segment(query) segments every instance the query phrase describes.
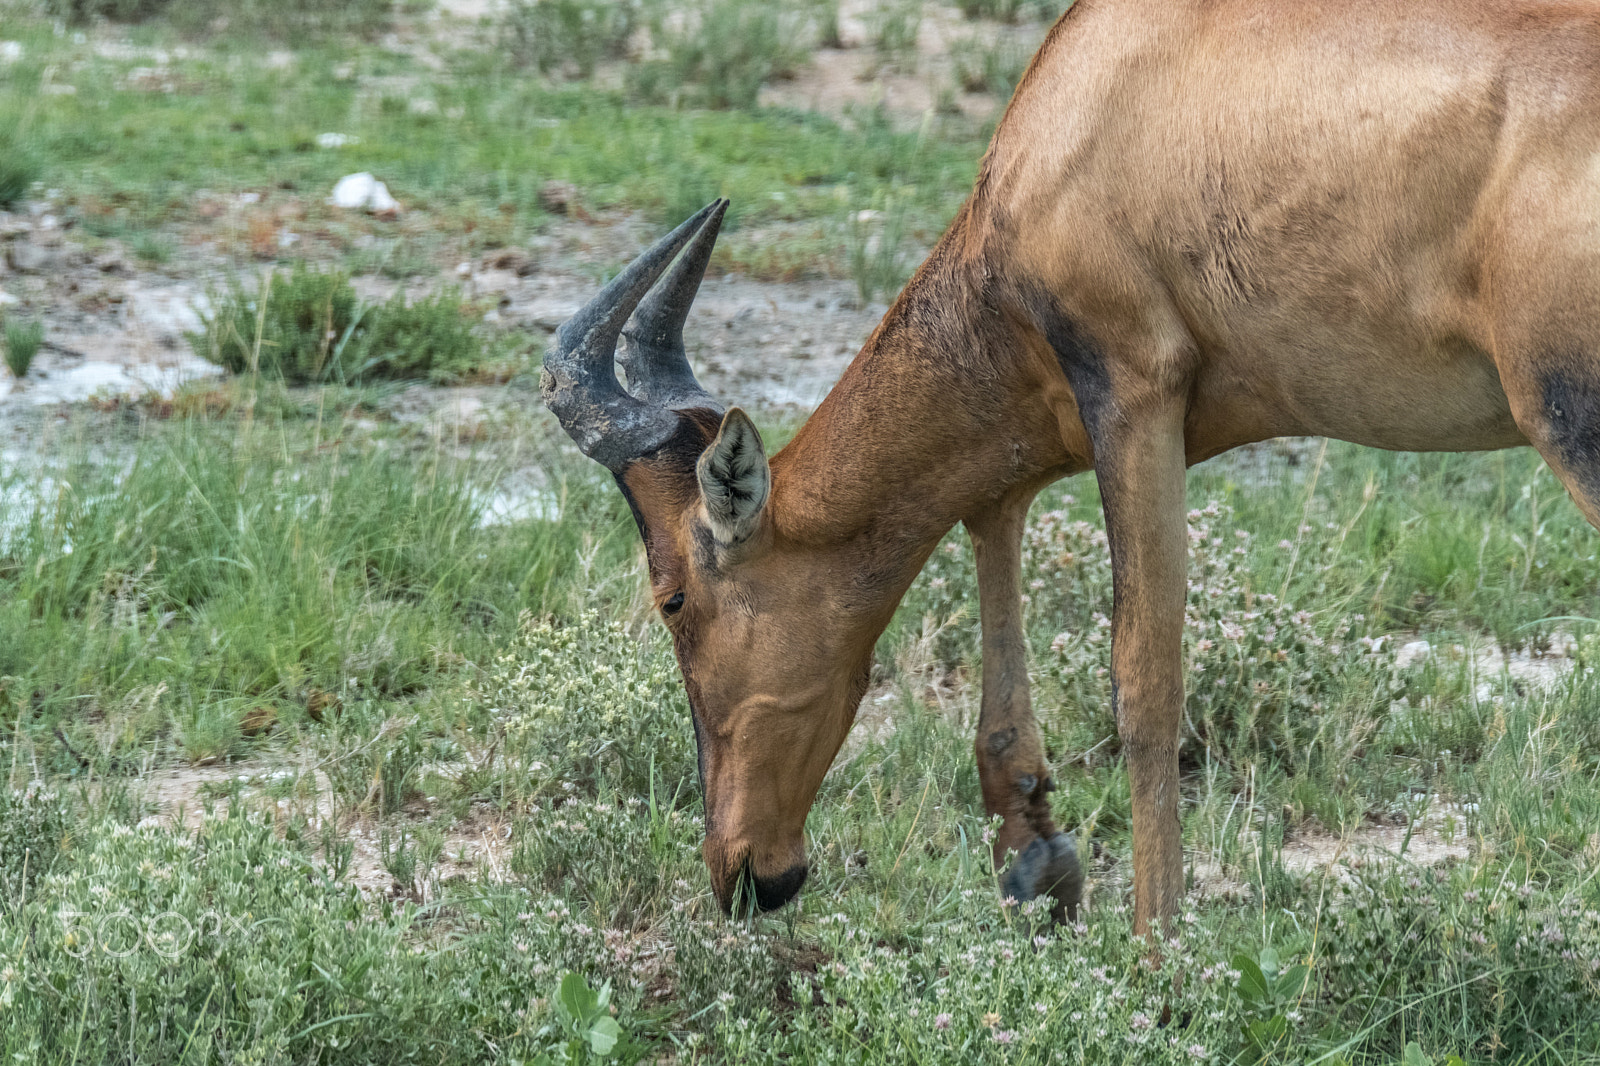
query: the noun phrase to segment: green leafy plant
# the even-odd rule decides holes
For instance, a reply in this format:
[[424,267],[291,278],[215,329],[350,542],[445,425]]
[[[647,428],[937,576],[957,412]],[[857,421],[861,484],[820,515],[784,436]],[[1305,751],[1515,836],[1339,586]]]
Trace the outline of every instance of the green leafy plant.
[[1455,1055],[1448,1055],[1437,1059],[1423,1051],[1422,1047],[1414,1041],[1407,1044],[1399,1062],[1398,1066],[1466,1066],[1464,1060]]
[[5,362],[12,375],[19,380],[26,376],[37,353],[43,342],[43,324],[36,320],[30,321],[12,318],[4,322]]
[[558,1021],[552,1028],[562,1041],[551,1051],[534,1061],[547,1064],[577,1064],[614,1058],[624,1035],[621,1027],[611,1012],[611,987],[608,981],[598,989],[593,989],[581,974],[569,972],[562,977],[555,1000]]
[[1232,958],[1232,968],[1238,972],[1235,990],[1246,1011],[1241,1033],[1246,1051],[1263,1059],[1284,1042],[1289,1033],[1291,1017],[1307,991],[1311,971],[1305,964],[1297,963],[1284,968],[1275,950],[1269,946],[1262,949],[1255,960],[1241,952]]

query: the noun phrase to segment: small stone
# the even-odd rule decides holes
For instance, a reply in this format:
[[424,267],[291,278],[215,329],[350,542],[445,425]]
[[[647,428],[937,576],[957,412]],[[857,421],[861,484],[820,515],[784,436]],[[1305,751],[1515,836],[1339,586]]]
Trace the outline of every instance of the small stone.
[[125,275],[130,273],[127,263],[117,252],[105,252],[94,258],[93,263],[94,267],[104,274]]
[[570,214],[577,201],[578,193],[577,187],[569,182],[553,180],[545,182],[537,195],[537,201],[541,209],[551,214],[562,215]]
[[377,216],[393,217],[399,214],[400,206],[383,183],[366,171],[344,176],[337,182],[328,200],[329,205],[349,209],[365,208]]
[[12,267],[20,273],[47,273],[56,266],[59,258],[59,249],[47,247],[28,241],[18,241],[11,244],[8,257]]
[[511,271],[520,277],[527,277],[537,272],[537,265],[531,257],[517,249],[501,249],[485,257],[485,266],[490,269]]
[[1397,669],[1406,669],[1427,659],[1432,649],[1430,643],[1425,640],[1419,640],[1406,643],[1397,651],[1395,658],[1395,665]]

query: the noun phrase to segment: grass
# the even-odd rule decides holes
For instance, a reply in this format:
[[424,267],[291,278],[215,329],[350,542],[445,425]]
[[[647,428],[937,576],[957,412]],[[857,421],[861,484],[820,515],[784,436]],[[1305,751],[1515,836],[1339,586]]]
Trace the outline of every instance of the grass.
[[18,318],[7,318],[3,324],[5,351],[5,363],[14,378],[19,381],[26,376],[43,341],[43,324],[38,321],[31,321]]
[[197,0],[46,0],[43,6],[50,15],[80,26],[100,19],[124,23],[137,23],[158,18],[192,35],[210,30],[222,19],[233,33],[265,36],[280,41],[303,43],[333,34],[376,33],[388,24],[394,5],[388,0]]
[[[825,783],[807,829],[814,870],[801,909],[729,924],[715,915],[698,858],[698,803],[687,711],[665,639],[644,611],[636,536],[618,493],[539,428],[504,428],[483,447],[539,468],[561,501],[545,518],[485,525],[494,469],[408,436],[360,437],[376,394],[337,389],[309,401],[264,390],[246,418],[152,420],[118,438],[128,464],[95,463],[107,428],[67,430],[47,479],[11,473],[0,566],[0,751],[16,788],[41,778],[63,792],[12,794],[11,831],[48,872],[9,890],[0,936],[12,975],[0,1050],[35,1048],[33,1062],[99,1061],[115,1047],[172,1060],[194,1039],[211,1060],[474,1061],[491,1046],[528,1059],[577,1031],[549,1005],[564,972],[612,988],[630,1055],[692,1055],[711,1061],[1046,1061],[1071,1047],[1091,1061],[1206,1060],[1396,1062],[1405,1051],[1496,1062],[1590,1062],[1599,1020],[1591,992],[1600,934],[1592,869],[1600,815],[1600,695],[1584,642],[1576,672],[1544,689],[1443,656],[1403,669],[1356,636],[1416,631],[1438,646],[1492,638],[1491,607],[1514,645],[1537,641],[1539,619],[1593,617],[1592,535],[1531,455],[1400,457],[1339,446],[1266,471],[1215,461],[1190,475],[1201,545],[1224,545],[1194,562],[1216,608],[1271,588],[1310,617],[1218,615],[1277,644],[1305,633],[1287,667],[1261,657],[1185,747],[1185,832],[1191,854],[1239,885],[1234,895],[1196,897],[1179,953],[1150,972],[1127,930],[1128,798],[1093,647],[1056,641],[1093,632],[1110,599],[1092,482],[1068,483],[1039,503],[1031,529],[1029,619],[1039,706],[1058,769],[1057,815],[1102,850],[1083,934],[1052,937],[995,908],[969,740],[979,663],[966,546],[956,533],[919,580],[883,640],[871,709],[895,726],[849,748]],[[1426,837],[1466,845],[1466,859],[1439,867],[1399,852],[1331,879],[1287,862],[1286,840],[1429,816]],[[245,759],[250,783],[213,794],[215,817],[197,830],[139,821],[151,810],[143,767]],[[354,892],[347,831],[364,825],[400,905]],[[460,863],[461,826],[505,825],[506,845]],[[1240,956],[1266,973],[1309,967],[1277,998],[1253,995]],[[1478,537],[1456,573],[1436,564],[1467,527]],[[294,985],[303,992],[271,1010],[254,998]],[[164,1025],[139,1026],[116,987]],[[255,736],[244,725],[261,705],[273,712]]]
[[[98,235],[127,236],[165,230],[174,238],[206,220],[214,199],[255,192],[262,200],[240,224],[239,247],[275,254],[250,243],[247,224],[260,214],[267,234],[276,232],[275,210],[295,208],[331,251],[347,255],[365,232],[393,236],[392,227],[347,217],[321,203],[339,176],[363,169],[379,175],[408,210],[400,232],[460,233],[443,255],[449,261],[538,234],[547,221],[538,192],[551,179],[576,184],[588,210],[641,209],[664,222],[720,193],[733,199],[730,238],[741,225],[835,219],[841,203],[866,205],[895,188],[916,229],[935,233],[958,207],[985,140],[982,128],[947,117],[909,132],[872,113],[847,126],[818,115],[779,111],[703,111],[632,103],[623,91],[532,78],[494,54],[463,49],[441,73],[404,54],[369,46],[301,49],[287,68],[270,65],[259,48],[221,37],[182,63],[179,90],[144,92],[126,73],[151,61],[146,55],[114,60],[30,26],[21,59],[0,69],[0,111],[30,115],[30,144],[54,171],[75,176],[65,189],[66,212]],[[738,79],[737,65],[711,53],[683,61],[716,76]],[[316,136],[331,131],[359,138],[358,144],[335,151],[316,148]],[[40,95],[40,83],[70,69],[73,94]],[[749,93],[704,82],[704,92],[742,101]],[[153,27],[144,31],[150,48],[172,45]],[[418,114],[409,101],[426,97],[431,109]],[[363,85],[410,86],[374,93]]]
[[[1193,470],[1182,821],[1193,886],[1177,939],[1156,963],[1129,932],[1130,804],[1106,683],[1109,566],[1093,478],[1052,487],[1034,507],[1025,548],[1026,626],[1036,703],[1059,784],[1054,813],[1093,858],[1083,927],[1052,931],[997,903],[971,746],[982,667],[970,546],[958,530],[937,550],[882,637],[863,722],[824,783],[806,828],[813,873],[798,907],[723,919],[704,880],[693,733],[665,631],[648,614],[638,533],[611,479],[568,447],[523,376],[470,431],[401,420],[407,398],[343,358],[366,317],[336,269],[287,267],[258,295],[236,286],[214,302],[212,337],[244,375],[175,396],[28,422],[30,450],[0,460],[0,1060],[33,1063],[697,1062],[992,1063],[1600,1063],[1600,645],[1595,534],[1531,452],[1425,457],[1304,444],[1220,457]],[[542,231],[544,182],[572,181],[584,210],[677,218],[724,192],[739,210],[723,261],[764,277],[838,269],[870,299],[890,295],[971,182],[983,130],[953,121],[905,134],[879,111],[840,121],[774,110],[711,110],[710,57],[663,80],[668,104],[639,104],[640,89],[560,65],[447,49],[440,69],[371,41],[313,42],[279,69],[252,35],[181,40],[161,18],[124,30],[131,49],[192,48],[166,93],[136,91],[127,72],[149,62],[19,17],[20,59],[0,69],[0,108],[23,117],[67,219],[151,262],[179,265],[204,241],[236,266],[274,257],[283,224],[350,266],[403,278]],[[398,223],[346,218],[319,203],[335,178],[361,168],[381,174],[408,208]],[[428,355],[457,349],[458,303],[422,303]],[[739,243],[739,226],[805,232],[803,250]],[[1033,8],[1002,1],[968,5],[970,16],[1015,20]],[[1575,642],[1570,670],[1538,656],[1556,640]],[[361,138],[337,152],[314,147],[328,130]],[[45,71],[77,92],[39,95]],[[1307,865],[1311,844],[1339,860]]]
[[41,176],[43,170],[42,163],[29,145],[16,135],[0,131],[0,209],[10,209],[23,199],[31,187]]
[[383,303],[364,304],[357,296],[348,276],[339,271],[318,270],[300,261],[288,274],[267,273],[252,292],[235,279],[225,291],[214,295],[200,331],[189,336],[195,354],[236,374],[261,374],[293,385],[335,381],[348,384],[388,379],[457,380],[510,362],[506,341],[485,334],[481,312],[463,300],[459,292],[446,289],[409,301],[402,290]]
[[653,4],[649,29],[663,57],[629,64],[627,83],[636,98],[656,102],[664,101],[717,108],[752,108],[764,83],[793,75],[809,54],[814,40],[813,14],[808,8],[765,3],[760,0],[702,0],[698,3]]

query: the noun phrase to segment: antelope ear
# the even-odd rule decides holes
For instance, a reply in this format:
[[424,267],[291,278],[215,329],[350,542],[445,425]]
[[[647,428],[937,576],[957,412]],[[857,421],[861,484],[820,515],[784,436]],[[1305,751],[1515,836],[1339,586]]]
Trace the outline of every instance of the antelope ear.
[[755,530],[770,490],[771,476],[760,434],[747,415],[737,406],[726,412],[716,438],[697,461],[697,475],[703,503],[714,535],[719,543],[730,545],[743,541]]

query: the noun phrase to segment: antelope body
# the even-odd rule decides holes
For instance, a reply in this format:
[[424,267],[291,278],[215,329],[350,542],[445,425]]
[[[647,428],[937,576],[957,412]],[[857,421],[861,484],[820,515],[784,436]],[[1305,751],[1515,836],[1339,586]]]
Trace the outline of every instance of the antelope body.
[[[1394,450],[1474,450],[1533,444],[1593,523],[1600,519],[1600,7],[1583,2],[1403,0],[1078,0],[1047,36],[996,131],[969,200],[832,392],[787,447],[767,461],[754,426],[698,389],[684,357],[680,331],[725,204],[714,204],[649,252],[565,326],[546,363],[545,398],[584,450],[611,467],[644,536],[655,599],[672,634],[694,712],[706,813],[705,860],[724,906],[744,880],[764,908],[791,899],[805,877],[803,820],[865,692],[873,643],[938,540],[958,522],[971,532],[979,572],[984,674],[976,752],[987,810],[1005,817],[995,856],[1015,852],[1002,891],[1019,899],[1049,892],[1058,911],[1075,909],[1081,877],[1073,847],[1049,817],[1049,773],[1029,702],[1019,583],[1020,536],[1029,501],[1051,481],[1093,468],[1102,490],[1114,575],[1113,702],[1132,787],[1136,928],[1146,930],[1175,914],[1183,889],[1177,765],[1185,572],[1185,467],[1227,449],[1279,435],[1323,435]],[[619,387],[611,365],[619,329],[675,252],[690,247],[633,318],[623,356],[631,393]]]

